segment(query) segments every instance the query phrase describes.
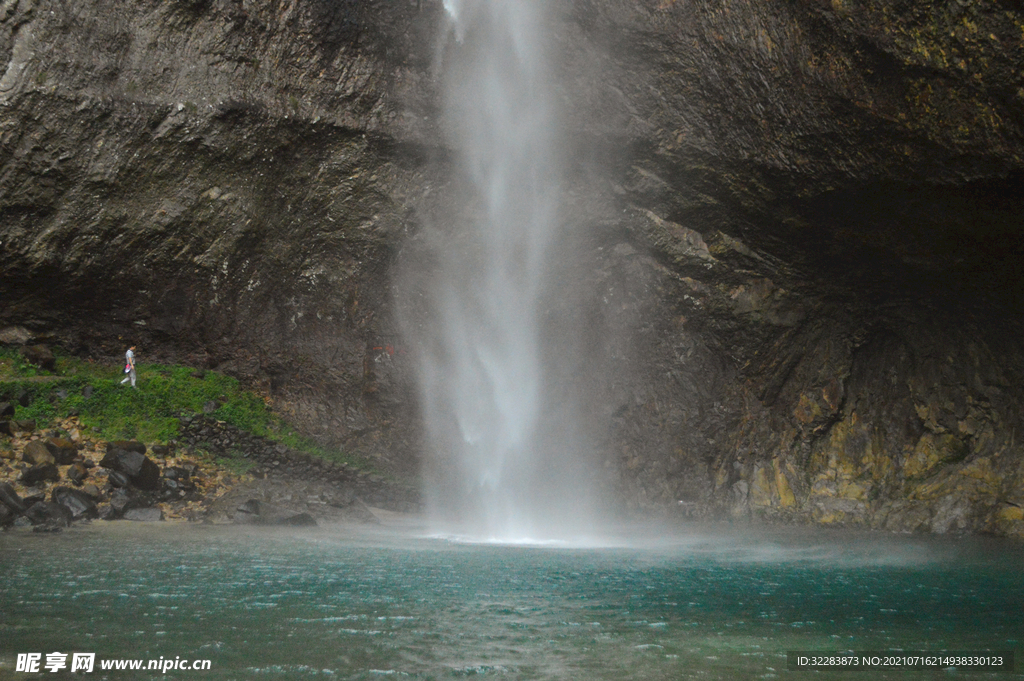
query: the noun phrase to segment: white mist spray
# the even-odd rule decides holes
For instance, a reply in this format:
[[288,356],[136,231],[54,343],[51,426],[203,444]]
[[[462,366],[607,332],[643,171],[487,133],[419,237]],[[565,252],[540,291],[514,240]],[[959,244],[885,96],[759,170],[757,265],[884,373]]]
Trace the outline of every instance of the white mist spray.
[[576,425],[551,415],[570,412],[553,407],[546,380],[542,302],[555,265],[548,251],[559,235],[558,195],[562,171],[554,81],[550,71],[545,14],[547,3],[534,0],[444,0],[453,29],[443,65],[447,130],[472,196],[465,225],[453,226],[439,257],[439,270],[428,294],[429,319],[417,329],[421,341],[420,372],[427,428],[435,458],[426,496],[439,524],[457,523],[437,530],[506,541],[560,538],[583,531],[591,499],[578,464],[581,452]]

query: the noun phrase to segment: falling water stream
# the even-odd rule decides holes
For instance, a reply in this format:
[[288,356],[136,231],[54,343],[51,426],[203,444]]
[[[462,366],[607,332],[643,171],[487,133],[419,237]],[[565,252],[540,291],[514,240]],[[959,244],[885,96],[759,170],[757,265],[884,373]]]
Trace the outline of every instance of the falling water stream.
[[440,264],[429,293],[432,314],[416,333],[427,340],[419,357],[425,415],[435,460],[444,462],[428,487],[427,497],[439,531],[502,541],[535,541],[576,537],[589,531],[594,500],[586,470],[586,446],[570,414],[547,387],[548,357],[542,315],[547,286],[563,261],[550,255],[552,247],[563,235],[558,202],[563,168],[557,106],[547,35],[549,3],[520,0],[444,0],[450,21],[442,67],[446,128],[471,208],[451,225],[438,258]]

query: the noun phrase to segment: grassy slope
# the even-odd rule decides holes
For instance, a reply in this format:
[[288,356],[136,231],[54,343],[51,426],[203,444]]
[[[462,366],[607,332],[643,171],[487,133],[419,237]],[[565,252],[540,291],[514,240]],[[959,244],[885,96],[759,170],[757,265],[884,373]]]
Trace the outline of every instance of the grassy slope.
[[[26,408],[17,404],[16,419],[35,419],[39,427],[77,413],[81,423],[105,440],[137,439],[147,443],[165,443],[178,437],[180,416],[199,414],[208,402],[216,402],[218,406],[209,416],[239,428],[329,460],[349,463],[364,468],[369,467],[365,461],[351,459],[341,452],[324,450],[296,433],[284,420],[272,413],[265,400],[255,393],[242,389],[236,379],[211,371],[201,372],[189,367],[142,364],[137,365],[138,388],[134,390],[120,383],[119,366],[100,365],[68,356],[55,349],[56,370],[49,372],[28,364],[16,349],[0,347],[0,401],[12,401],[26,391],[32,401]],[[83,396],[86,386],[93,388],[90,397]]]

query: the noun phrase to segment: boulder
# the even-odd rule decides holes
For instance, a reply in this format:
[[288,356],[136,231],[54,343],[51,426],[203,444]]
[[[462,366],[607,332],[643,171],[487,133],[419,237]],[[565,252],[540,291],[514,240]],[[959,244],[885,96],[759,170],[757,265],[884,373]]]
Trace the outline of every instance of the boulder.
[[100,520],[104,520],[108,521],[117,519],[118,515],[115,509],[109,504],[100,504],[97,508],[97,518]]
[[20,420],[12,421],[12,426],[15,431],[22,433],[30,433],[36,430],[36,422],[30,419],[28,420]]
[[124,518],[128,520],[144,522],[154,522],[164,520],[162,510],[158,507],[148,507],[146,508],[137,508],[128,510],[124,514]]
[[112,441],[107,443],[106,450],[108,453],[114,450],[120,450],[139,453],[145,455],[147,451],[146,445],[142,442],[131,440],[133,441]]
[[8,402],[0,402],[0,418],[11,417],[15,416],[15,406]]
[[108,474],[108,483],[115,488],[123,488],[130,485],[130,481],[127,475],[118,471],[110,471]]
[[10,484],[5,482],[0,482],[0,504],[8,508],[17,514],[24,512],[27,506]]
[[32,333],[24,327],[18,326],[8,326],[0,329],[0,344],[11,345],[24,345],[32,340]]
[[171,466],[164,469],[163,477],[178,481],[185,481],[190,479],[192,472],[190,469],[176,466]]
[[150,507],[153,505],[153,498],[147,494],[131,488],[122,488],[115,491],[111,496],[109,503],[117,517],[121,516],[129,510]]
[[353,490],[350,486],[343,486],[334,489],[330,492],[325,500],[328,505],[337,508],[346,508],[352,505],[355,500],[355,494]]
[[66,472],[65,476],[70,482],[76,486],[81,486],[88,475],[88,471],[84,464],[80,462],[76,462],[70,466]]
[[97,485],[91,483],[83,485],[81,491],[88,495],[93,499],[98,500],[100,499],[102,495],[101,491]]
[[0,420],[0,435],[14,436],[15,432],[15,428],[13,423],[9,420]]
[[284,518],[277,523],[278,525],[298,527],[314,527],[318,525],[314,517],[308,513],[299,513],[294,515]]
[[6,528],[12,525],[18,516],[19,515],[5,505],[0,504],[0,528]]
[[35,503],[25,511],[24,515],[30,521],[33,526],[41,526],[47,528],[60,528],[67,527],[73,522],[73,516],[70,510],[59,504],[51,502],[40,501]]
[[250,499],[245,502],[236,509],[233,519],[235,524],[261,524],[260,510],[261,504],[258,500]]
[[161,491],[160,496],[161,500],[168,501],[191,499],[195,497],[196,488],[189,478],[176,479],[165,477],[161,479]]
[[56,459],[53,455],[49,447],[41,440],[33,440],[27,444],[24,448],[22,456],[22,460],[29,463],[34,466],[37,466],[56,463]]
[[81,491],[66,487],[55,487],[51,494],[51,501],[60,505],[66,508],[71,512],[73,519],[77,520],[81,518],[93,518],[97,517],[97,505],[90,497]]
[[53,456],[57,465],[66,465],[71,464],[78,455],[78,449],[74,442],[63,438],[59,438],[51,437],[44,441],[44,444]]
[[45,501],[45,492],[40,492],[40,490],[34,489],[26,490],[27,494],[22,500],[26,508],[30,507],[37,502],[41,501]]
[[234,523],[239,524],[274,526],[317,526],[316,520],[309,513],[300,513],[277,507],[255,499],[249,499],[238,507],[234,516]]
[[160,480],[160,469],[154,462],[140,452],[114,448],[108,448],[108,452],[100,462],[100,466],[125,474],[134,486],[147,490],[154,490],[159,488]]
[[130,509],[130,505],[132,500],[131,493],[128,488],[122,488],[115,491],[111,496],[109,501],[109,505],[112,510],[114,518],[122,516],[125,511]]
[[55,358],[51,350],[46,345],[35,345],[22,348],[22,354],[28,362],[48,371],[53,371],[55,368]]
[[59,480],[59,471],[55,464],[49,463],[47,464],[33,466],[23,472],[19,479],[21,483],[27,486],[34,486],[45,481],[52,481],[54,482]]
[[945,534],[953,532],[962,532],[970,528],[970,516],[971,505],[969,501],[961,497],[951,495],[942,498],[934,506],[930,523],[930,530],[936,534]]

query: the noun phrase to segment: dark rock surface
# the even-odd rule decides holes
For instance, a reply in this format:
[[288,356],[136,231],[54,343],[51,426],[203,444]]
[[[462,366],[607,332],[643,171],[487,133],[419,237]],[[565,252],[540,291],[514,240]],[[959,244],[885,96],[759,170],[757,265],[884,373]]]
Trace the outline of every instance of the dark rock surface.
[[23,501],[10,484],[5,482],[0,482],[0,505],[3,505],[17,514],[22,513],[27,507]]
[[164,520],[162,510],[158,507],[148,507],[144,508],[133,508],[126,511],[123,516],[125,520],[144,522],[155,522]]
[[97,519],[105,521],[109,521],[118,520],[119,514],[111,504],[107,503],[97,505]]
[[108,447],[107,453],[99,463],[99,465],[125,475],[134,486],[144,490],[154,490],[159,487],[161,474],[160,469],[156,464],[142,453],[112,447]]
[[128,487],[122,487],[115,490],[111,495],[109,500],[109,504],[111,508],[117,516],[122,516],[125,512],[134,508],[145,508],[150,506],[153,500],[150,496]]
[[356,497],[371,505],[399,512],[415,512],[420,510],[421,500],[417,489],[366,471],[347,463],[325,461],[291,449],[284,445],[240,431],[228,425],[209,418],[196,416],[182,419],[181,442],[191,446],[199,446],[215,454],[229,458],[238,458],[258,464],[251,472],[256,477],[270,480],[271,486],[278,481],[294,482],[313,481],[322,485],[333,485],[336,490],[327,495],[337,507],[347,506]]
[[88,469],[81,463],[76,463],[71,465],[65,473],[65,477],[76,486],[81,486],[88,475]]
[[22,353],[26,361],[39,367],[50,371],[54,370],[56,365],[56,360],[51,350],[46,345],[35,345],[22,348]]
[[59,480],[59,472],[57,466],[51,462],[39,465],[31,466],[22,473],[19,479],[23,484],[30,487],[43,482]]
[[[312,434],[392,458],[390,418],[359,398],[369,346],[381,333],[380,321],[389,295],[386,260],[402,227],[403,208],[388,197],[395,183],[411,173],[398,138],[386,131],[408,126],[397,105],[395,73],[408,73],[407,88],[422,79],[431,54],[412,50],[430,44],[438,7],[422,12],[409,2],[315,2],[284,10],[233,3],[56,3],[24,0],[5,9],[0,36],[0,60],[6,65],[0,98],[3,120],[17,130],[0,142],[1,194],[0,325],[48,326],[70,346],[123,354],[112,342],[121,334],[143,339],[147,359],[173,359],[226,370],[268,387],[282,407],[293,409]],[[50,313],[67,305],[77,311],[58,322]],[[31,236],[46,225],[54,228],[43,244]],[[368,417],[373,428],[346,425]]]
[[12,526],[19,515],[7,506],[0,503],[0,528],[6,528]]
[[30,507],[36,503],[41,501],[45,501],[45,492],[39,488],[41,487],[31,487],[26,490],[24,495],[22,498],[23,502],[26,507]]
[[126,441],[122,440],[112,441],[107,443],[106,450],[109,452],[113,450],[120,450],[130,452],[134,452],[143,455],[147,454],[147,448],[144,443],[134,440],[130,440]]
[[45,442],[41,440],[34,440],[26,445],[23,451],[22,459],[33,466],[48,464],[54,464],[56,460],[50,448],[46,446]]
[[318,522],[307,512],[294,512],[254,499],[249,499],[236,509],[233,519],[236,524],[275,526],[288,526],[297,527],[316,526]]
[[370,507],[361,500],[350,485],[298,479],[282,476],[271,476],[241,484],[212,503],[206,521],[216,523],[229,523],[245,525],[289,526],[312,526],[320,524],[349,523],[376,524],[380,522]]
[[[1024,409],[1024,285],[1017,266],[1024,248],[1024,91],[1020,86],[1024,16],[1016,3],[671,1],[557,0],[554,20],[572,166],[566,176],[563,220],[574,227],[574,266],[550,306],[553,353],[569,344],[595,360],[584,378],[552,360],[551,380],[582,396],[601,469],[609,472],[621,505],[637,513],[777,518],[910,530],[1024,535],[1024,447],[1018,434]],[[218,0],[200,3],[17,0],[0,11],[0,300],[0,327],[20,327],[105,358],[122,353],[117,336],[139,338],[149,356],[225,370],[262,389],[309,434],[405,475],[416,472],[423,442],[410,359],[416,340],[394,324],[394,305],[418,279],[395,277],[398,266],[430,252],[416,236],[447,220],[460,201],[443,135],[434,73],[441,2],[308,2],[284,9]],[[261,469],[314,478],[324,474],[373,490],[369,478],[231,441]]]
[[38,501],[24,512],[24,516],[30,521],[33,526],[48,529],[57,529],[69,527],[74,519],[71,511],[62,505],[52,502]]
[[50,437],[42,442],[53,457],[55,463],[59,466],[67,465],[72,463],[78,455],[78,450],[74,442],[61,438],[54,438]]
[[60,505],[68,509],[71,513],[74,520],[85,518],[93,518],[97,517],[97,505],[93,499],[83,492],[75,489],[64,487],[54,487],[51,493],[51,501]]
[[[35,432],[13,439],[11,452],[18,458],[34,444],[43,449],[59,441],[51,436],[56,430],[70,433],[77,455],[73,463],[61,466],[51,463],[36,467],[0,468],[0,527],[31,527],[40,532],[58,531],[75,521],[102,520],[235,522],[234,513],[242,502],[251,499],[252,524],[300,527],[327,522],[378,522],[362,499],[371,499],[381,513],[418,509],[417,492],[349,466],[329,463],[203,417],[185,418],[187,442],[148,446],[140,442],[107,442],[84,437],[77,416],[55,423],[49,439]],[[161,467],[140,453],[148,450],[168,454]],[[241,470],[255,464],[254,477],[227,470],[224,459],[237,459],[230,467]],[[52,504],[67,510],[67,524],[58,518]],[[60,484],[61,475],[76,487]],[[42,502],[46,503],[27,515],[27,510]]]

